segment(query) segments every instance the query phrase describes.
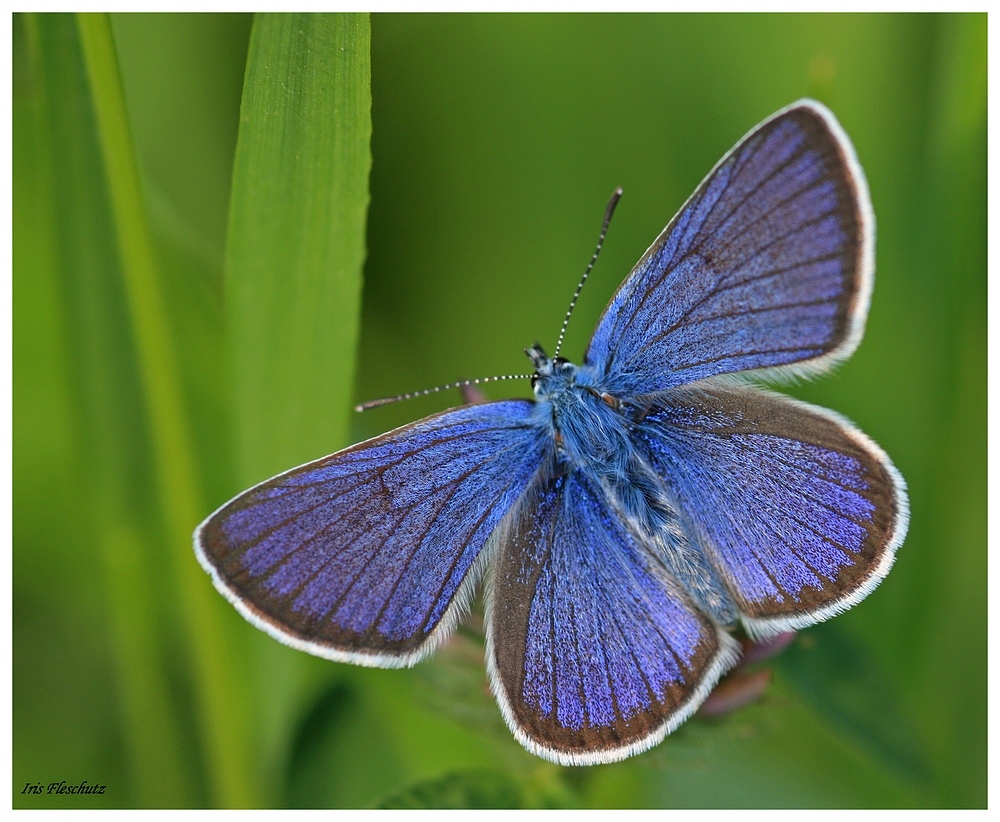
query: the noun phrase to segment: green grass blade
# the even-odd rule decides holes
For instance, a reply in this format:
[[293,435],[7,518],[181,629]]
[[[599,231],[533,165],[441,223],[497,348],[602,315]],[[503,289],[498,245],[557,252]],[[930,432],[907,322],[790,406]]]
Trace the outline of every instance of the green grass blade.
[[205,513],[168,325],[161,293],[162,289],[145,212],[109,23],[105,15],[79,15],[78,24],[92,97],[131,326],[148,413],[157,488],[178,585],[178,605],[186,620],[187,636],[193,655],[199,715],[208,768],[208,781],[216,803],[226,806],[254,806],[257,802],[255,783],[250,774],[245,717],[238,712],[234,680],[219,625],[219,603],[204,574],[194,561],[190,546],[191,532]]
[[245,485],[337,449],[346,440],[358,328],[371,154],[369,27],[367,15],[303,15],[258,15],[251,37],[233,179],[226,266],[226,295],[239,476]]
[[[346,444],[358,328],[371,154],[369,23],[367,15],[257,15],[249,47],[232,184],[225,268],[225,306],[237,477],[244,487],[305,461],[327,454]],[[258,637],[258,719],[261,732],[258,763],[266,788],[275,799],[284,793],[285,762],[295,719],[311,681],[337,675],[336,668]]]
[[[88,570],[73,577],[74,584],[90,589],[95,566],[103,591],[116,677],[115,689],[125,742],[128,783],[109,786],[107,803],[158,807],[194,804],[195,791],[179,734],[179,714],[169,692],[150,553],[151,532],[141,512],[143,437],[135,408],[135,373],[122,309],[117,254],[111,229],[97,138],[78,33],[72,15],[26,15],[19,20],[20,75],[16,84],[14,159],[15,245],[14,272],[21,345],[15,347],[15,407],[19,461],[15,467],[21,523],[28,505],[41,520],[43,539],[19,543],[17,563],[23,585],[44,568],[44,587],[59,590],[60,568],[85,565]],[[79,597],[63,590],[64,608],[79,620]],[[71,422],[60,425],[62,399],[75,401]],[[43,689],[53,701],[62,701],[57,677]],[[32,485],[41,489],[39,471],[44,481],[44,514]],[[52,471],[52,462],[74,464],[64,473]],[[74,521],[71,532],[64,531],[65,520]]]

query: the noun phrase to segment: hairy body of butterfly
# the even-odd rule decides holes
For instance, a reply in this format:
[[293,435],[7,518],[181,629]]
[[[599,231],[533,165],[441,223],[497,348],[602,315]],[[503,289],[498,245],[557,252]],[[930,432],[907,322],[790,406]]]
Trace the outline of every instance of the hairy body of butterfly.
[[848,139],[831,113],[818,103],[801,100],[757,126],[721,160],[634,268],[603,313],[579,367],[532,347],[534,401],[505,400],[447,410],[268,480],[221,506],[195,532],[195,552],[219,590],[255,625],[293,647],[339,661],[387,667],[415,664],[447,636],[482,578],[486,584],[487,669],[502,712],[516,738],[534,753],[565,765],[619,760],[654,745],[693,712],[739,655],[730,627],[761,637],[814,624],[858,603],[884,578],[905,535],[908,517],[904,482],[883,451],[843,417],[752,385],[743,375],[783,377],[818,374],[851,354],[861,339],[873,281],[874,221],[863,174]]
[[536,368],[533,387],[537,402],[533,415],[539,427],[550,435],[553,464],[550,473],[585,472],[602,492],[604,499],[642,543],[647,545],[699,608],[719,624],[735,623],[739,612],[704,552],[691,541],[690,530],[682,522],[681,508],[671,494],[668,479],[658,475],[637,434],[643,418],[650,409],[646,404],[620,400],[608,393],[597,369],[587,365],[580,367],[562,359],[549,360],[538,345],[528,351]]

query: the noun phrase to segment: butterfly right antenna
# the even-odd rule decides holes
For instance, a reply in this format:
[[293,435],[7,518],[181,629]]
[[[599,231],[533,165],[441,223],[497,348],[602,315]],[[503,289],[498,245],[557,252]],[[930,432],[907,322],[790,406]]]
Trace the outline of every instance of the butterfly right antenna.
[[577,287],[566,315],[561,329],[553,358],[558,357],[569,321],[583,287],[589,275],[595,264],[602,247],[613,213],[623,192],[622,188],[618,187],[613,194],[607,206],[605,213],[599,240],[591,260]]

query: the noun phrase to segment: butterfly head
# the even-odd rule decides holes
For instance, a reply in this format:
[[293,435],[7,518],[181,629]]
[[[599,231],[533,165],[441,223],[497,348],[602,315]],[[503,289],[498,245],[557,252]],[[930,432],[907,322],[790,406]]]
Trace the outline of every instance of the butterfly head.
[[535,373],[531,378],[531,384],[537,399],[542,400],[561,390],[565,390],[573,383],[577,367],[562,357],[549,358],[537,341],[531,348],[525,349],[525,353],[530,358],[535,369]]

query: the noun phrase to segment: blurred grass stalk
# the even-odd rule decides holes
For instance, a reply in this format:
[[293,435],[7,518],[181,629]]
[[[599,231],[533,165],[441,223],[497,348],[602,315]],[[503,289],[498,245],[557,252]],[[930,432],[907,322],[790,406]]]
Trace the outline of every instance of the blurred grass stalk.
[[[79,452],[77,478],[87,477],[79,491],[84,498],[105,578],[112,642],[116,652],[134,801],[141,804],[187,804],[194,800],[178,738],[179,722],[164,674],[163,641],[156,627],[154,588],[150,573],[148,551],[149,533],[134,502],[135,441],[142,438],[133,430],[134,376],[129,350],[122,348],[118,275],[121,270],[108,203],[106,183],[100,171],[100,141],[84,63],[82,31],[70,15],[28,15],[23,18],[29,61],[33,149],[24,177],[31,177],[45,224],[35,229],[48,234],[54,256],[51,272],[62,327],[55,332],[64,342],[81,413],[75,423]],[[45,260],[27,258],[24,267],[44,276]]]
[[[51,278],[51,305],[76,400],[77,478],[104,573],[131,784],[125,795],[135,805],[252,807],[277,801],[264,795],[256,756],[253,683],[225,625],[229,607],[214,591],[191,551],[191,531],[207,512],[180,372],[176,335],[164,303],[165,284],[150,231],[109,21],[105,14],[26,15],[20,20],[26,56],[18,111],[23,127],[15,144],[15,197],[39,218],[15,254],[21,282]],[[232,396],[240,439],[241,476],[257,478],[341,445],[346,433],[360,299],[370,159],[369,27],[367,15],[264,16],[255,21],[247,70],[234,180],[226,268],[232,380]],[[179,626],[194,697],[180,699],[174,685],[185,677],[168,656],[174,622]],[[184,702],[194,702],[199,754],[186,749]],[[172,587],[156,577],[156,545],[164,542]]]
[[186,631],[187,646],[192,657],[195,693],[201,740],[209,772],[208,787],[214,801],[225,806],[251,807],[257,804],[255,781],[250,775],[248,718],[238,715],[234,693],[238,688],[233,657],[227,650],[219,627],[217,603],[200,569],[191,560],[190,535],[204,508],[174,350],[163,301],[163,290],[146,215],[109,22],[104,14],[80,14],[77,19],[104,171],[119,264],[121,270],[152,445],[154,481],[177,588],[174,601]]
[[[923,252],[929,264],[949,284],[934,305],[948,331],[943,341],[948,366],[935,410],[945,445],[933,453],[930,471],[942,492],[934,495],[928,514],[938,545],[986,545],[986,454],[981,444],[986,442],[986,380],[987,365],[986,292],[986,160],[987,80],[985,44],[987,20],[983,15],[942,15],[939,66],[931,100],[927,153],[927,205],[923,214]],[[955,611],[946,623],[930,613],[922,617],[924,630],[933,637],[918,672],[932,701],[941,705],[937,721],[927,727],[930,746],[939,763],[939,801],[942,806],[960,806],[986,783],[987,739],[984,726],[970,734],[967,729],[976,726],[987,702],[986,627],[981,617],[987,607],[985,586],[963,586],[948,592]],[[986,551],[937,551],[938,579],[949,579],[947,566],[962,563],[962,580],[985,579],[987,570]],[[953,751],[964,749],[971,754],[967,759],[954,757]],[[952,696],[963,689],[969,698],[957,700]]]

